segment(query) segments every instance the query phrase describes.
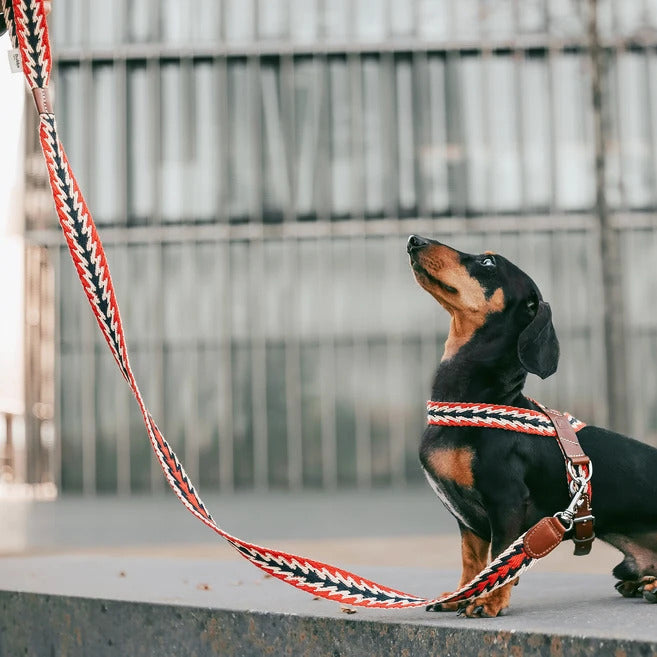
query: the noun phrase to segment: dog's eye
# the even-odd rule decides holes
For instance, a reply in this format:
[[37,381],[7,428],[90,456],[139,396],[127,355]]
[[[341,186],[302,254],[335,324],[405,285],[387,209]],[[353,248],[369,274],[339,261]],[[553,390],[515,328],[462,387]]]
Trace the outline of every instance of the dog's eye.
[[490,255],[487,255],[480,260],[480,264],[483,266],[488,267],[495,267],[496,263],[494,257]]

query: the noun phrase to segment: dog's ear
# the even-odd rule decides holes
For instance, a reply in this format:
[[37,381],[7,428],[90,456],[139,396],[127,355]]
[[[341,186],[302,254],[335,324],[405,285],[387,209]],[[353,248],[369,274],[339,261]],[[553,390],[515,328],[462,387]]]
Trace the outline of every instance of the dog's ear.
[[554,373],[557,369],[560,351],[558,339],[552,321],[552,314],[549,304],[541,300],[533,299],[528,302],[529,309],[536,308],[536,312],[530,323],[519,335],[517,347],[517,351],[520,362],[528,372],[536,374],[544,379]]

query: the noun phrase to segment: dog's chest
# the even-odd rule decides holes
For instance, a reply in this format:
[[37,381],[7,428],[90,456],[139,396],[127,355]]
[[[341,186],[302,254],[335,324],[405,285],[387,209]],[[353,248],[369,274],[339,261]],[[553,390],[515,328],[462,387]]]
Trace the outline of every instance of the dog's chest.
[[461,448],[444,448],[432,450],[424,464],[425,475],[431,487],[448,510],[465,526],[481,535],[489,532],[489,522],[481,500],[481,496],[474,487],[474,475],[472,467],[473,454],[472,450]]

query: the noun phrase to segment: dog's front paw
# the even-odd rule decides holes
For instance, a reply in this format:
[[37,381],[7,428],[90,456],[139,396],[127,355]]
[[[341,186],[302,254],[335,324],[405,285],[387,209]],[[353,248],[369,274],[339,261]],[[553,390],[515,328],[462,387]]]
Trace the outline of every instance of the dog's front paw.
[[642,597],[650,602],[657,602],[657,578],[653,576],[645,576],[639,580],[626,580],[617,582],[615,585],[616,590],[624,597],[629,598],[638,598]]
[[644,599],[651,603],[657,603],[657,577],[647,576],[642,579],[643,585],[641,588],[642,590],[642,594]]
[[459,610],[459,615],[464,615],[470,618],[493,618],[499,616],[505,615],[509,605],[511,590],[511,585],[508,584],[490,593],[485,594],[473,600]]

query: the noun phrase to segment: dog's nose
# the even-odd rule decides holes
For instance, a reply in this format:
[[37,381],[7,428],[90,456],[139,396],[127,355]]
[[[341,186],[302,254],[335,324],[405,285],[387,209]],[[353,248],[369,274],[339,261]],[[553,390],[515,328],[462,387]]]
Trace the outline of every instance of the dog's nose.
[[411,235],[408,240],[407,245],[407,251],[409,254],[426,246],[430,243],[428,240],[420,236],[416,235]]

